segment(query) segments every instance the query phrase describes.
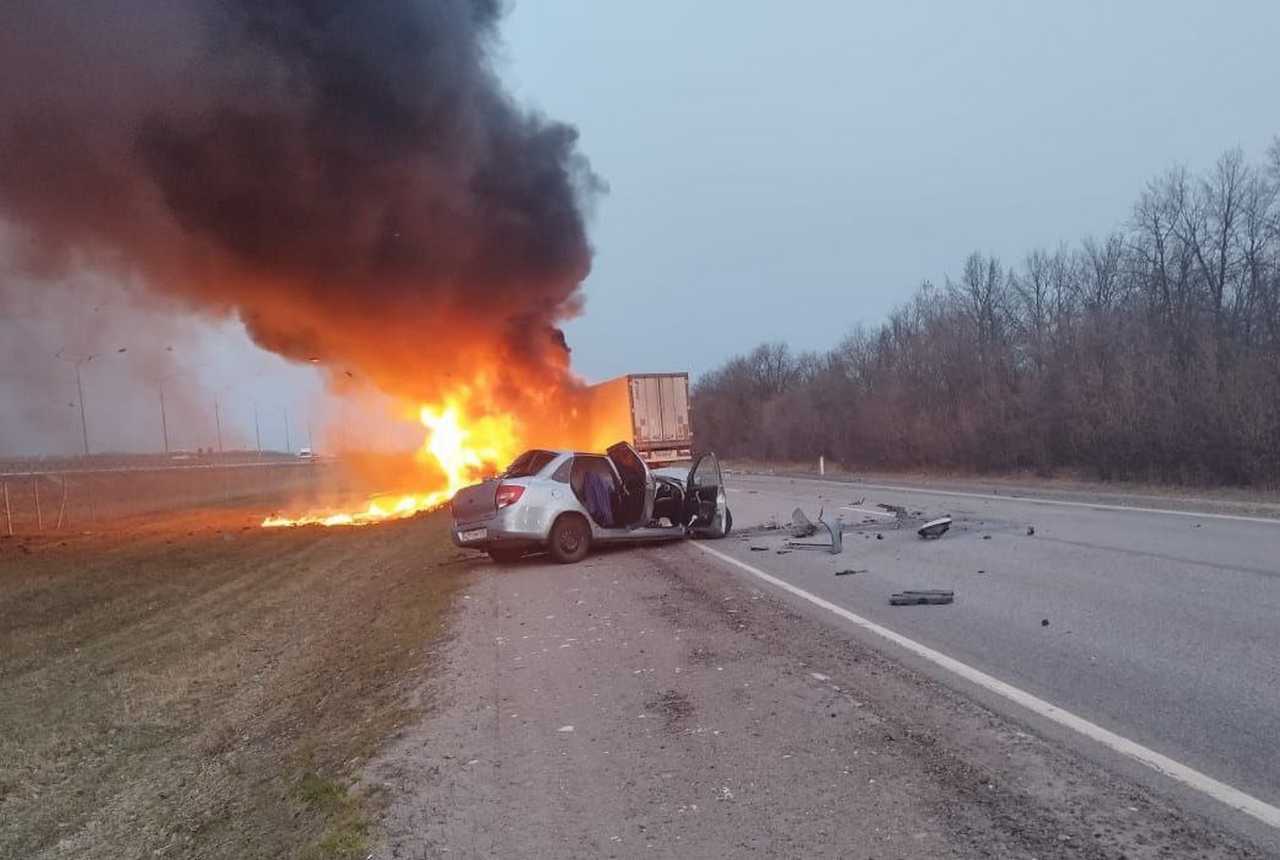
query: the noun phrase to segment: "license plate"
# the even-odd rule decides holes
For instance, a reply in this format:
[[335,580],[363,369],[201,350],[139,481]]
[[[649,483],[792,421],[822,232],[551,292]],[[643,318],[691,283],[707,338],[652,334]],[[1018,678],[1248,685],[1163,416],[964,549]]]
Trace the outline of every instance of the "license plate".
[[460,542],[471,542],[483,540],[487,538],[487,528],[481,528],[458,532]]

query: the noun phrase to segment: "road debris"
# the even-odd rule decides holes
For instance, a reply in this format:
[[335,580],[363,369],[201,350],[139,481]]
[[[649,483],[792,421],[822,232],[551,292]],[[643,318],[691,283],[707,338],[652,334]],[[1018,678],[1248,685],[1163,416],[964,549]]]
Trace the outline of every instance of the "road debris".
[[868,569],[843,569],[835,571],[834,575],[837,576],[851,575],[868,572]]
[[[788,540],[787,547],[794,549],[803,549],[824,550],[832,554],[840,554],[843,549],[843,524],[838,517],[834,526],[823,518],[822,510],[819,514],[819,522],[827,531],[830,537],[830,543],[805,543]],[[803,513],[797,508],[795,513],[803,517]]]
[[752,551],[761,552],[768,550],[768,546],[756,545],[752,545],[748,548]]
[[1026,536],[1034,536],[1036,532],[1034,525],[1028,525],[1026,531]]
[[890,598],[890,604],[895,606],[908,605],[941,605],[953,603],[954,597],[954,592],[949,590],[910,590],[892,594]]
[[992,536],[988,534],[982,536],[982,540],[991,540]]
[[898,518],[905,518],[908,514],[907,510],[904,506],[881,503],[877,505],[877,507],[890,513],[892,513]]
[[793,510],[791,532],[793,538],[802,538],[814,535],[817,531],[817,526],[807,518],[801,508],[798,507]]
[[1041,625],[1042,627],[1046,627],[1050,626],[1050,622],[1049,619],[1045,618],[1041,620]]
[[926,523],[919,528],[917,533],[923,539],[935,539],[939,538],[949,530],[953,521],[951,517],[940,517]]

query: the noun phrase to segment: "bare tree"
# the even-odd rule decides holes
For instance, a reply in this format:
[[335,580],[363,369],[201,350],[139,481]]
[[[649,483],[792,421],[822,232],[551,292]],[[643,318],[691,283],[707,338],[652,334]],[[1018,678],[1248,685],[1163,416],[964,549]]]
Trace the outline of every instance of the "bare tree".
[[695,387],[695,429],[705,443],[727,454],[795,459],[826,455],[850,464],[979,468],[1090,468],[1103,477],[1280,484],[1280,137],[1261,167],[1250,166],[1235,149],[1201,177],[1177,167],[1147,183],[1123,231],[1050,252],[1034,251],[1008,271],[993,257],[975,253],[965,260],[959,277],[940,290],[926,282],[878,328],[855,330],[828,354],[793,356],[783,343],[766,344],[704,376]]

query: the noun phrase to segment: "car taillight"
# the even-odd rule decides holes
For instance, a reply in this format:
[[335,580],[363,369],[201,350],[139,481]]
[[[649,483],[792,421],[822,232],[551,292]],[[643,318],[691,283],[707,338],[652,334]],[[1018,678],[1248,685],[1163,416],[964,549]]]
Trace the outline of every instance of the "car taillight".
[[517,502],[521,497],[525,489],[523,486],[511,484],[502,484],[497,488],[496,501],[497,509],[501,509]]

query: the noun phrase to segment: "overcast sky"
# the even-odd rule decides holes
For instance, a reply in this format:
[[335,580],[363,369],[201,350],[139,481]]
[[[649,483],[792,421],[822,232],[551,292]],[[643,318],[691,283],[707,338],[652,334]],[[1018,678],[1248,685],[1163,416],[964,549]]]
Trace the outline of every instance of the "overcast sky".
[[[631,371],[689,370],[696,375],[766,339],[781,339],[797,350],[827,348],[858,323],[876,324],[925,278],[940,282],[976,249],[1014,263],[1028,251],[1119,227],[1146,180],[1174,164],[1206,169],[1223,150],[1237,145],[1257,160],[1280,127],[1274,106],[1280,89],[1280,3],[1132,2],[1010,3],[666,1],[626,4],[573,0],[519,0],[505,22],[498,70],[520,101],[579,127],[582,149],[611,190],[599,200],[590,229],[596,253],[585,314],[567,327],[577,370],[592,381]],[[253,444],[255,402],[266,447],[283,447],[284,409],[291,414],[293,448],[303,443],[305,424],[324,425],[316,374],[256,350],[233,321],[185,339],[169,395],[179,401],[169,430],[182,448],[214,443],[212,392],[220,392],[224,430],[238,444]],[[158,448],[159,418],[154,388],[130,380],[121,362],[96,363],[85,372],[95,449]],[[59,375],[44,403],[24,404],[6,396],[0,447],[26,453],[73,451],[81,445],[71,369],[52,362]],[[23,409],[61,414],[66,420],[20,420]],[[103,336],[131,344],[136,331]]]
[[925,278],[939,282],[976,249],[1015,262],[1031,249],[1105,232],[1122,223],[1146,180],[1177,162],[1202,170],[1230,146],[1258,159],[1280,127],[1280,3],[1132,2],[769,2],[765,0],[656,0],[638,5],[569,0],[523,0],[507,19],[505,76],[521,100],[578,126],[583,150],[612,189],[599,203],[592,230],[596,256],[585,315],[568,328],[576,366],[591,379],[642,370],[687,369],[699,373],[765,339],[782,339],[797,349],[825,349],[858,322],[877,323]]

